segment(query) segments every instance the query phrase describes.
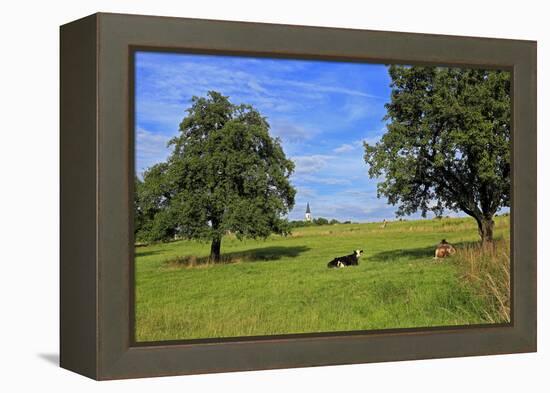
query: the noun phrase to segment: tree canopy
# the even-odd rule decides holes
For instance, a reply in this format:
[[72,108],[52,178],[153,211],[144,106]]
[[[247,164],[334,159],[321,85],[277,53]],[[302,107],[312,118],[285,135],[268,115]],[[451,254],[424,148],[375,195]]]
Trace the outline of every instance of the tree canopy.
[[365,160],[369,167],[369,177],[382,178],[378,185],[378,196],[386,196],[390,204],[398,206],[397,215],[401,216],[420,211],[424,217],[429,210],[440,216],[444,209],[464,212],[476,219],[482,241],[491,241],[493,236],[493,216],[500,208],[509,206],[510,196],[510,159],[511,151],[510,128],[511,105],[509,72],[474,69],[392,65],[388,68],[391,79],[391,101],[386,104],[387,131],[375,145],[365,144]]
[[294,163],[286,157],[279,139],[270,137],[268,121],[251,105],[235,105],[218,92],[210,91],[206,97],[193,97],[191,106],[179,127],[180,134],[169,142],[172,152],[167,161],[153,166],[144,173],[143,181],[136,180],[136,224],[137,236],[147,240],[163,240],[178,236],[211,241],[211,259],[219,261],[222,236],[230,232],[241,238],[251,238],[266,237],[272,233],[286,234],[289,230],[288,221],[282,218],[294,206],[295,190],[288,180],[294,169]]

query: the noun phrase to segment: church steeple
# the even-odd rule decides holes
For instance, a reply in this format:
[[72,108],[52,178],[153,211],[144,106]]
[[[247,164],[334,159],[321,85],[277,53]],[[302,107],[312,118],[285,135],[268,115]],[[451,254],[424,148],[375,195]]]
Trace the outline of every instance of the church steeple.
[[310,211],[309,201],[307,204],[305,215],[305,219],[306,221],[310,221],[312,220],[311,209]]

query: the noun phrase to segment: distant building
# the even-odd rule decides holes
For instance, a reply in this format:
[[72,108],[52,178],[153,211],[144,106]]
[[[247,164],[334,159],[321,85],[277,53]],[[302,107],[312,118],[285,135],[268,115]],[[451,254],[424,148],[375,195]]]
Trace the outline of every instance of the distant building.
[[305,220],[309,222],[311,222],[312,221],[312,217],[310,207],[308,202],[307,205],[305,215]]

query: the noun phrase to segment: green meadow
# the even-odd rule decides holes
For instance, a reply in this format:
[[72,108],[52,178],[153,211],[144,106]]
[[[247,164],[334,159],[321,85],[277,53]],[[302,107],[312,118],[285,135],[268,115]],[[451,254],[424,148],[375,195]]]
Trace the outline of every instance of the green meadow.
[[[222,243],[223,263],[211,264],[207,261],[211,244],[184,240],[136,247],[135,279],[136,341],[152,341],[381,329],[480,324],[506,321],[506,315],[497,313],[498,303],[506,303],[506,293],[501,300],[483,287],[485,280],[469,279],[486,275],[475,271],[478,267],[488,265],[477,262],[484,255],[472,251],[479,240],[475,220],[468,218],[445,218],[441,219],[391,222],[383,229],[380,223],[330,225],[295,228],[290,236],[271,236],[264,240],[239,240],[230,235],[224,237]],[[335,257],[349,254],[357,248],[365,250],[359,266],[328,270],[327,263]],[[452,257],[437,261],[433,259],[435,246],[443,238],[455,245],[459,251]],[[495,217],[495,236],[506,249],[509,238],[509,217]],[[495,268],[499,271],[509,269],[509,253],[503,250],[505,269]]]

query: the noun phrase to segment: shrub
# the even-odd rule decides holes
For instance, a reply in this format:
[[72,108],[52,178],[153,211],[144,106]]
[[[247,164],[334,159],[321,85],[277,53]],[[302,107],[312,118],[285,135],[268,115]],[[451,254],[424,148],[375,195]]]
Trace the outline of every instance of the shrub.
[[315,218],[313,221],[315,225],[328,225],[329,223],[329,222],[326,218],[320,217],[319,218]]

